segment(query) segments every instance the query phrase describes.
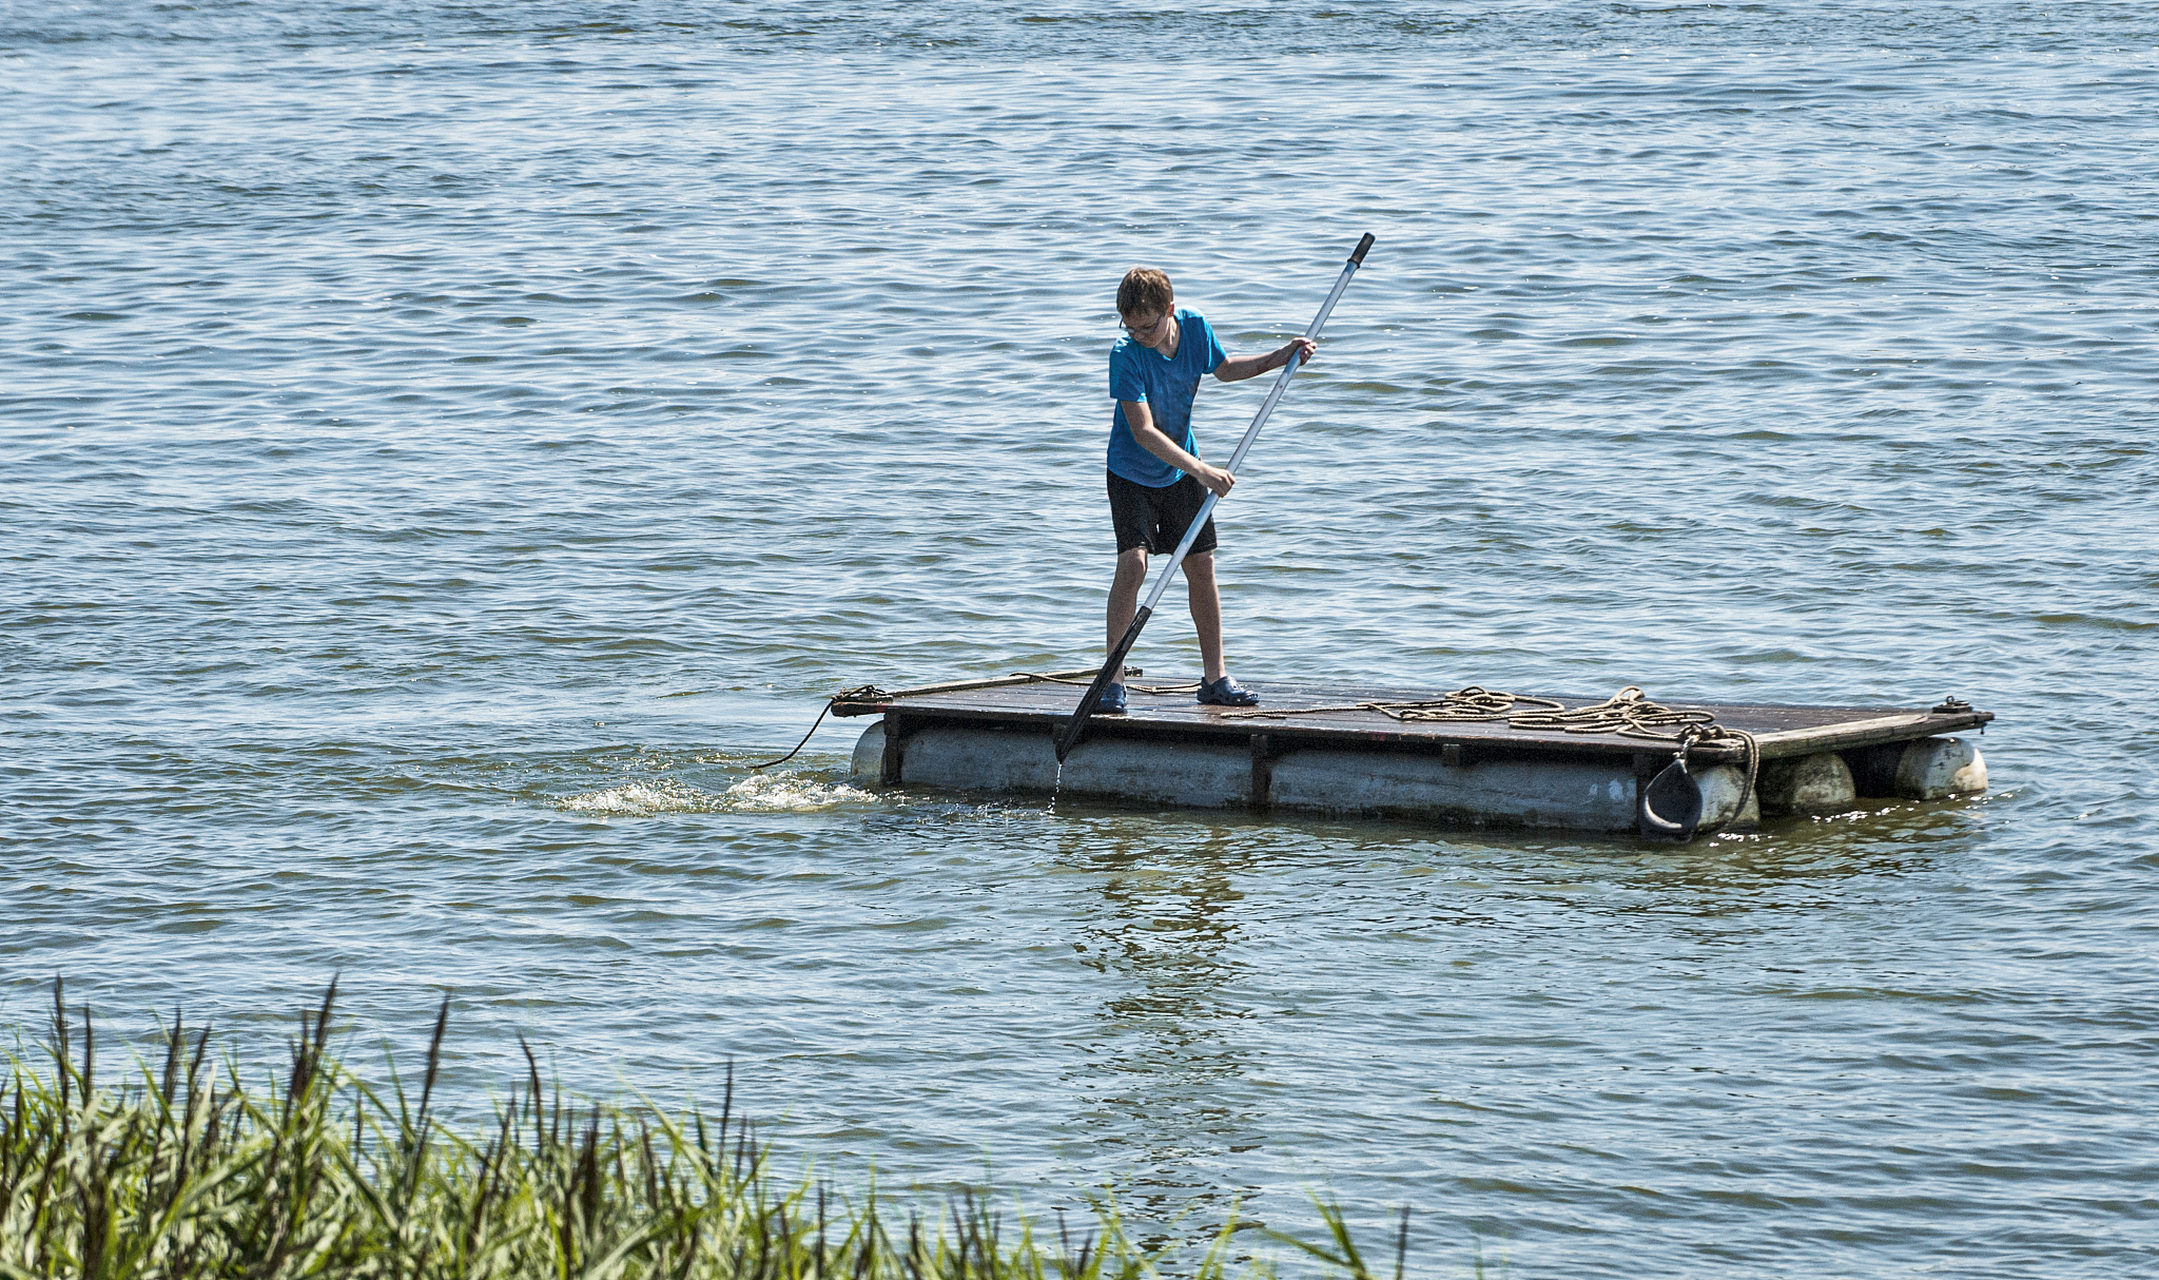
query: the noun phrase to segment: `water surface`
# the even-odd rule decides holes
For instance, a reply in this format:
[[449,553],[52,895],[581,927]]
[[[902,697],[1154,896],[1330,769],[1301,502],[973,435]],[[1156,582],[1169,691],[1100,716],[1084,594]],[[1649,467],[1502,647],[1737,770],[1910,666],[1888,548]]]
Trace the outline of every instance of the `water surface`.
[[[1113,1184],[1137,1214],[1309,1225],[1308,1189],[1336,1196],[1376,1238],[1403,1203],[1429,1273],[1503,1257],[1519,1276],[2143,1275],[2159,1263],[2150,688],[2158,586],[2153,148],[2159,18],[2136,5],[1092,4],[38,4],[0,2],[0,411],[9,461],[0,490],[0,847],[6,850],[0,1017],[34,1026],[53,977],[131,1033],[178,1004],[273,1058],[283,1020],[342,971],[354,1053],[417,1052],[442,992],[453,996],[452,1083],[471,1107],[508,1081],[524,1033],[579,1090],[716,1097],[728,1062],[786,1150],[898,1186],[990,1177],[1044,1207]],[[1645,688],[1659,698],[1924,705],[1954,693],[1994,712],[1986,798],[1789,823],[1685,847],[853,788],[844,771],[858,723],[829,721],[787,767],[761,775],[835,690],[1086,664],[1113,555],[1100,487],[1114,282],[1134,262],[1161,264],[1238,352],[1298,332],[1363,230],[1380,241],[1224,507],[1221,563],[1235,672],[1520,690]],[[1264,394],[1262,382],[1202,391],[1200,439],[1222,455]],[[1198,667],[1174,592],[1137,660],[1164,676]]]

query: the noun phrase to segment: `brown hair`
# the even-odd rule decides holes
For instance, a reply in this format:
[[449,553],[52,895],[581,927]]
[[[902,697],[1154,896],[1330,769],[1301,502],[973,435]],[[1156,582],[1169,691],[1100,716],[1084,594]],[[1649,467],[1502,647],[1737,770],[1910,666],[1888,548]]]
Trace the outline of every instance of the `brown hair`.
[[1174,291],[1169,277],[1161,270],[1149,267],[1133,267],[1124,275],[1117,292],[1117,309],[1120,317],[1169,312],[1174,308]]

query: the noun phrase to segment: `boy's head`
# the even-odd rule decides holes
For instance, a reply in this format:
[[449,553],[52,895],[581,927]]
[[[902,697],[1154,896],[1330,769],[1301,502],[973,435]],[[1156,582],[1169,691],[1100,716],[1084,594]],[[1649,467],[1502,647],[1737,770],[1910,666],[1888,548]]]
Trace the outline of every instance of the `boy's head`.
[[1174,309],[1174,293],[1169,277],[1161,270],[1149,267],[1133,267],[1124,276],[1118,289],[1116,303],[1119,316],[1128,321],[1135,318],[1148,319],[1167,314]]

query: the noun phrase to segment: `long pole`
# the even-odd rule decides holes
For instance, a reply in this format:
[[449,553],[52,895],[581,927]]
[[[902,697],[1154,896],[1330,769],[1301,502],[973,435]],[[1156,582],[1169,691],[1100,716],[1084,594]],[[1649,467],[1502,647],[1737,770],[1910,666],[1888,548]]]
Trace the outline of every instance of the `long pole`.
[[[1123,664],[1156,605],[1209,518],[1220,496],[1210,492],[1129,626],[1096,675],[1058,737],[1055,752],[1060,765],[1072,750],[1107,688],[1122,671]],[[1230,458],[1226,470],[1235,472],[1300,366],[1300,358],[1293,353]],[[1303,335],[1315,340],[1375,239],[1369,232],[1362,237],[1347,260],[1337,281]]]

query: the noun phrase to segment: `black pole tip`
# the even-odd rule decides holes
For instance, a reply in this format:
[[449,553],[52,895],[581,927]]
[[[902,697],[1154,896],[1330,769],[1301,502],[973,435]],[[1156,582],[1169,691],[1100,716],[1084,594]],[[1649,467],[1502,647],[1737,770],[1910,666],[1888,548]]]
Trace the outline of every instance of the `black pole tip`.
[[1348,261],[1361,266],[1366,254],[1376,241],[1372,233],[1365,233],[1349,257]]

